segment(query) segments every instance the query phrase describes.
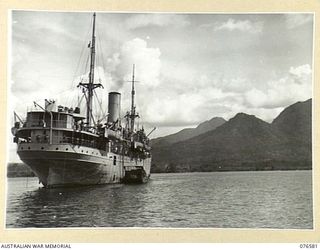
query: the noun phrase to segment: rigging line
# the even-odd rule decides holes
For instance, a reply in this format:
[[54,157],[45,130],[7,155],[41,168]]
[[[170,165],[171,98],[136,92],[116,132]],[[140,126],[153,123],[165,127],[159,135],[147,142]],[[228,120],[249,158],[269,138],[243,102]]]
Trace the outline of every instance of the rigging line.
[[[102,46],[100,33],[101,35],[100,29],[98,24],[96,29],[98,41],[97,39],[97,50],[101,53],[97,53],[97,65],[100,64],[100,67],[102,63],[103,72],[103,74],[106,69],[104,61],[103,51]],[[99,78],[99,83],[103,85],[101,77],[103,77],[104,76],[100,74],[102,73],[97,70],[98,80]],[[102,55],[102,59],[101,57]]]
[[85,66],[85,70],[84,70],[86,74],[87,71],[89,59],[89,55],[88,54]]
[[[100,35],[98,35],[99,33],[97,32],[98,41],[97,42],[97,48],[99,52],[101,52],[101,54],[99,53],[97,53],[97,57],[98,63],[100,64],[100,68],[101,66],[103,70],[103,74],[105,69],[104,67],[104,63],[103,58],[101,58],[102,51],[101,46],[100,39]],[[99,81],[99,83],[103,85],[102,82],[101,76],[102,77],[100,73],[102,72],[98,71],[97,70]],[[101,65],[102,63],[102,67]]]
[[97,44],[100,44],[100,48],[102,59],[102,65],[104,70],[106,70],[106,68],[104,62],[104,57],[103,50],[102,46],[103,48],[100,37],[100,32],[98,31],[99,32],[99,36],[98,37],[99,43]]
[[[73,87],[73,82],[75,78],[78,71],[78,69],[80,65],[81,60],[84,53],[85,49],[87,46],[87,42],[85,39],[84,44],[82,50],[80,54],[80,57],[79,57],[75,72],[74,72],[72,80],[72,82],[71,86]],[[88,29],[86,37],[87,38],[91,29],[91,24],[88,28]]]
[[54,93],[52,94],[55,96],[63,94],[71,90],[74,90],[74,88],[68,88],[70,89],[66,89],[62,91]]
[[100,101],[95,90],[94,89],[94,94],[97,100],[100,107],[100,113],[98,121],[99,119],[100,121],[100,116],[103,117],[105,117],[106,113],[107,112],[103,112],[102,104],[102,100]]
[[59,99],[64,101],[64,102],[68,107],[72,107],[75,103],[75,99],[77,95],[77,94],[74,90],[69,93],[68,94],[65,90],[65,93],[59,96],[61,97]]
[[[19,98],[16,102],[17,105],[15,106],[22,106],[27,104],[28,106],[28,103],[38,102],[44,101],[44,99],[42,98],[34,99],[30,100],[32,99],[27,99],[31,97],[29,96],[25,97],[27,98],[24,97],[19,97]],[[57,95],[56,93],[55,95]],[[31,106],[33,106],[32,104]]]
[[[87,53],[87,57],[86,60],[83,60],[83,64],[81,65],[82,67],[82,72],[85,72],[82,74],[86,75],[89,70],[88,69],[88,64],[90,57],[91,53]],[[89,34],[87,34],[87,37],[90,37],[88,40],[89,40],[89,44],[85,43],[88,45],[85,47],[91,47],[91,37]],[[93,17],[92,17],[90,26],[88,32],[89,33],[90,33],[92,25],[93,25]],[[83,80],[82,76],[84,75],[81,75],[80,82]],[[84,65],[84,69],[83,67]]]
[[[64,94],[72,90],[74,90],[74,89],[72,86],[71,88],[65,89],[61,91],[52,93],[49,93],[49,95],[47,97],[51,99],[58,99]],[[24,103],[28,103],[28,99],[22,98],[20,98],[19,101],[19,103],[23,104]],[[33,99],[33,101],[40,102],[38,101],[43,101],[44,99],[42,98],[40,99]],[[71,92],[70,95],[72,94]]]
[[77,91],[77,107],[81,107],[79,106],[80,100],[79,101],[80,98],[80,91]]
[[102,100],[101,98],[100,106],[101,112],[102,120],[107,117],[108,113],[108,110],[107,109],[103,109],[102,104]]
[[71,97],[71,99],[69,107],[75,106],[76,102],[77,104],[76,100],[78,95],[78,90],[77,93],[71,93],[71,94],[67,96],[68,102],[70,98],[68,97]]
[[[99,79],[99,84],[101,79],[100,77],[100,74],[98,69],[100,60],[98,59],[100,59],[99,54],[100,53],[96,53],[97,57],[96,67],[95,68],[97,76],[98,81]],[[98,49],[98,46],[97,47]]]
[[[98,62],[97,65],[100,64],[101,64],[101,51],[102,53],[100,44],[99,39],[98,39],[97,44],[97,51],[98,49],[99,53],[97,53],[97,58]],[[98,35],[97,34],[98,38],[100,37]]]
[[80,100],[79,98],[76,106],[77,107],[81,108],[80,109],[80,115],[82,113],[85,108],[82,104],[83,100],[85,96],[85,93],[82,93]]
[[79,108],[82,102],[84,97],[84,92],[77,104],[77,105]]
[[82,57],[86,46],[85,47],[84,45],[79,58],[78,61],[75,71],[73,75],[71,83],[71,87],[73,87],[74,81],[78,71]]
[[81,66],[80,65],[79,75],[79,79],[76,79],[80,82],[81,82],[83,74],[87,73],[86,72],[86,66],[88,58],[88,53],[85,54],[87,55],[84,55]]
[[83,114],[85,112],[86,108],[86,107],[83,103],[84,97],[85,99],[85,95],[84,92],[81,96],[80,100],[78,102],[77,108],[78,106],[80,109],[80,114]]
[[[52,99],[63,105],[68,105],[66,106],[71,107],[75,102],[76,94],[75,92],[71,92],[70,94],[70,90],[74,91],[74,88],[70,89],[69,89],[62,91],[61,91],[50,96],[50,99]],[[36,101],[36,102],[45,100],[43,99],[34,100]],[[70,101],[71,99],[71,103]]]
[[[95,120],[93,114],[92,109],[90,113],[91,115],[91,116],[94,126],[96,126]],[[84,96],[86,100],[87,102],[88,100],[88,99],[86,95],[84,93]]]
[[[66,90],[65,90],[55,93],[52,94],[50,98],[51,99],[58,99],[61,94],[62,96],[62,94],[71,90],[73,90],[73,88],[71,88]],[[29,102],[26,98],[23,97],[19,99],[17,103],[19,105],[24,105],[24,104]],[[44,101],[44,98],[40,98],[42,99],[34,99],[31,101],[30,102],[35,101],[36,102]]]

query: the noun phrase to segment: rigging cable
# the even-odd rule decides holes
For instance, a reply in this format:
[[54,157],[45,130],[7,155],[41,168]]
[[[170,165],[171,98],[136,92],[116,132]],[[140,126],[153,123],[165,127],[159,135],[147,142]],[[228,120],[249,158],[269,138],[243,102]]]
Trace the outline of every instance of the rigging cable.
[[83,100],[84,96],[84,94],[82,95],[80,101],[79,99],[77,105],[79,108]]
[[[57,99],[63,94],[70,91],[70,90],[74,90],[74,81],[78,72],[80,65],[80,61],[81,63],[84,53],[86,47],[87,49],[87,38],[85,42],[84,40],[84,44],[81,51],[73,76],[71,82],[70,88],[64,90],[53,94],[52,98],[55,99]],[[93,21],[93,18],[92,18],[90,26],[88,27],[88,31],[86,37],[89,37],[89,35]],[[63,99],[67,102],[69,101],[67,98],[71,96],[69,95],[68,94],[66,99],[62,98]],[[89,58],[89,55],[88,55],[86,63],[86,69],[87,67],[88,62]],[[41,99],[35,100],[36,102],[43,101],[42,97]],[[49,76],[52,78],[57,78],[60,76]],[[82,102],[83,96],[82,97],[80,103]],[[26,103],[26,101],[23,101],[23,103]],[[75,97],[74,95],[73,99],[73,101]],[[31,79],[29,80],[33,80],[35,79]],[[28,112],[28,109],[27,110]]]
[[[84,62],[86,60],[82,60],[84,59],[84,52],[87,47],[88,49],[88,45],[87,41],[88,41],[90,36],[89,36],[91,29],[91,27],[93,22],[93,18],[92,16],[90,25],[88,26],[88,30],[84,40],[83,45],[77,65],[76,69],[74,73],[72,82],[71,83],[72,89],[74,89],[74,83],[76,79],[77,81],[77,83],[81,81],[82,81],[82,75],[81,75],[76,78],[77,74],[81,74],[80,71],[82,71]],[[86,72],[88,62],[89,58],[89,55],[87,55],[87,58],[85,64],[84,72]],[[76,96],[74,96],[71,102],[73,104],[76,97]],[[79,92],[77,92],[77,98],[79,101]],[[81,65],[80,67],[80,62],[82,62]]]
[[102,44],[100,37],[101,37],[100,35],[99,26],[97,26],[98,42],[98,46],[100,46],[100,48],[102,59],[102,64],[104,71],[108,69],[105,67],[104,60],[103,48],[101,47],[103,47]]
[[[73,87],[73,83],[76,76],[77,75],[81,60],[85,50],[86,47],[87,49],[87,40],[85,40],[84,43],[83,47],[81,51],[80,56],[78,60],[78,62],[74,73],[72,82],[71,87]],[[89,35],[91,28],[93,20],[93,18],[92,18],[90,26],[88,28],[87,35],[85,36],[86,38],[90,36]]]
[[100,107],[100,112],[99,119],[98,119],[99,121],[101,116],[102,118],[106,117],[107,114],[106,113],[108,112],[104,111],[103,112],[102,103],[102,99],[100,102],[99,99],[95,90],[94,89],[94,93],[95,95],[97,100]]
[[85,65],[84,71],[87,72],[88,65],[89,59],[90,58],[89,54],[88,54]]

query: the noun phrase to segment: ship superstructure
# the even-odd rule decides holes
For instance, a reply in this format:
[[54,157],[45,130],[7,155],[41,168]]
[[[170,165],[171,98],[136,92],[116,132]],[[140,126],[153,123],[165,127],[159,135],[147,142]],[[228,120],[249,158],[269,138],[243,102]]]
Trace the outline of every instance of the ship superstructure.
[[12,132],[14,136],[14,141],[17,145],[17,152],[21,160],[31,168],[45,187],[104,184],[108,183],[133,182],[140,183],[147,182],[150,176],[151,158],[151,150],[148,137],[145,133],[143,128],[139,129],[135,124],[135,120],[138,116],[134,102],[135,98],[135,69],[133,64],[131,99],[131,108],[122,119],[121,114],[121,94],[117,92],[110,92],[108,98],[108,110],[107,121],[103,122],[95,119],[92,112],[93,108],[94,89],[104,87],[99,83],[95,83],[94,71],[95,67],[95,23],[96,16],[94,12],[93,19],[92,37],[89,44],[90,52],[90,70],[87,82],[80,82],[78,87],[82,88],[86,102],[86,116],[81,115],[79,107],[66,107],[59,105],[53,100],[45,100],[44,107],[35,102],[33,103],[38,110],[28,111],[24,121],[15,113],[15,122]]

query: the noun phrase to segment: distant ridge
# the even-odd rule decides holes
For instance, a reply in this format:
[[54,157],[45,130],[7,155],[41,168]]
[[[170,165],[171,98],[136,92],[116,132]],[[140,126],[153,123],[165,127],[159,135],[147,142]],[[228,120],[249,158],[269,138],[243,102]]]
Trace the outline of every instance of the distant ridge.
[[195,128],[187,128],[180,131],[174,134],[169,135],[164,137],[157,138],[152,140],[152,145],[155,146],[166,146],[167,144],[171,144],[186,140],[204,133],[214,129],[220,126],[226,122],[226,120],[220,117],[215,117],[210,120],[204,122],[200,124]]
[[299,102],[292,105],[283,110],[274,120],[271,124],[264,121],[254,116],[243,113],[239,113],[228,121],[214,129],[185,140],[169,144],[155,144],[153,148],[153,166],[152,170],[155,172],[175,172],[198,171],[227,171],[293,169],[310,169],[312,161],[311,130],[312,119],[311,118],[311,99],[304,102]]

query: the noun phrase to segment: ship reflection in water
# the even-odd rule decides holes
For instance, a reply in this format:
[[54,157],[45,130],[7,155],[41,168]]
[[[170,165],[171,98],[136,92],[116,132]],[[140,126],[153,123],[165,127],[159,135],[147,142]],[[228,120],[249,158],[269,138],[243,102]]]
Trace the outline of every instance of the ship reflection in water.
[[128,185],[118,184],[86,187],[49,189],[40,188],[36,178],[8,178],[7,208],[6,223],[8,228],[33,227],[39,228],[64,227],[167,227],[171,228],[184,227],[193,228],[202,227],[225,228],[268,228],[313,229],[312,184],[312,171],[267,171],[265,172],[235,172],[168,174],[153,174],[151,182],[141,185]]

